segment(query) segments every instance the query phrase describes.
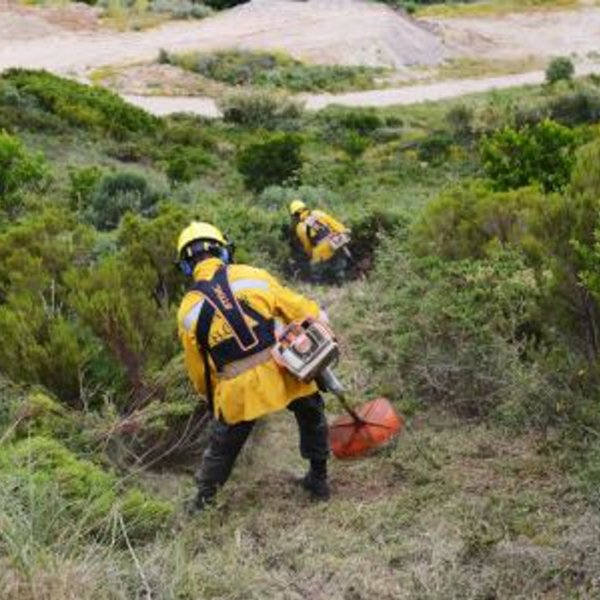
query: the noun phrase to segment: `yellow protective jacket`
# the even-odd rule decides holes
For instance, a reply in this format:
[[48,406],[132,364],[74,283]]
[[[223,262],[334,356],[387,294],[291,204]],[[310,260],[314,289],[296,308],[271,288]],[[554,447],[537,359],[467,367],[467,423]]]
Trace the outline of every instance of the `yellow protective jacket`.
[[296,226],[296,234],[305,252],[310,259],[312,263],[319,263],[328,261],[334,256],[335,252],[331,245],[326,237],[316,242],[311,240],[310,231],[310,219],[314,219],[323,224],[334,234],[345,232],[349,230],[345,226],[330,215],[320,210],[312,210],[308,215],[304,215]]
[[[317,392],[317,386],[313,383],[303,383],[278,365],[270,358],[232,378],[226,378],[216,368],[212,356],[209,360],[211,373],[215,416],[230,424],[251,420],[286,407],[291,401]],[[275,319],[276,327],[310,316],[318,317],[320,313],[319,305],[281,285],[277,280],[264,270],[244,265],[229,265],[227,269],[227,279],[237,302],[249,307],[266,319]],[[190,290],[183,299],[178,314],[178,327],[185,355],[185,363],[191,380],[199,394],[206,394],[204,362],[196,338],[196,328],[205,297],[200,291]],[[234,339],[231,328],[220,312],[216,310],[208,334],[208,344],[211,350],[221,343]],[[211,280],[223,264],[218,258],[210,258],[196,265],[194,276],[195,282]],[[245,319],[249,326],[255,325],[246,314]]]

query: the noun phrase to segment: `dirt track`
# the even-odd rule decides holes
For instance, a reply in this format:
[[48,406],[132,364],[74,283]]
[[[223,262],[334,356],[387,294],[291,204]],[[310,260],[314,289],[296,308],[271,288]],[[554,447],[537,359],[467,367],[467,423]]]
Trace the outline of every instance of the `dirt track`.
[[[363,106],[378,107],[407,105],[422,102],[439,100],[463,96],[469,94],[524,85],[541,84],[546,76],[542,70],[521,74],[486,78],[453,80],[439,83],[407,86],[397,89],[377,90],[336,95],[327,94],[304,96],[307,110],[318,110],[333,104],[348,106]],[[208,117],[219,117],[219,112],[215,101],[209,98],[142,96],[124,96],[128,101],[156,115],[165,115],[180,112],[185,112]],[[578,75],[599,71],[600,67],[593,65],[586,65],[578,69]]]
[[[429,20],[426,25],[415,23],[381,5],[352,0],[312,0],[308,2],[293,2],[289,0],[256,0],[201,22],[173,22],[151,31],[122,33],[81,26],[61,27],[60,23],[41,19],[38,12],[0,8],[0,70],[11,67],[43,68],[84,79],[89,72],[98,67],[154,60],[160,48],[176,51],[195,49],[204,50],[231,47],[283,49],[296,56],[315,62],[357,64],[384,64],[400,70],[411,65],[434,65],[451,56],[464,56],[484,60],[525,58],[529,56],[548,57],[553,55],[577,53],[580,73],[596,70],[588,57],[597,52],[600,35],[600,10],[593,7],[572,11],[510,15],[499,17]],[[544,74],[537,72],[482,79],[462,79],[433,84],[408,86],[398,89],[345,94],[335,97],[328,95],[307,96],[306,100],[308,109],[317,109],[331,103],[354,105],[383,106],[446,98],[482,91],[541,81]],[[211,116],[217,114],[214,102],[206,98],[128,97],[132,101],[159,115],[183,110]]]

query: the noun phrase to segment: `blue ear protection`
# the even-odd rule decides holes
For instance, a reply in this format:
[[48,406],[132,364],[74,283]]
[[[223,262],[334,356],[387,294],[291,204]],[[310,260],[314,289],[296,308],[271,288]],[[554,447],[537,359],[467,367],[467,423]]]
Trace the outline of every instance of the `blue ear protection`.
[[[187,254],[187,258],[183,258],[177,263],[180,270],[186,277],[190,277],[193,275],[194,267],[193,257],[196,252],[206,252],[209,248],[207,242],[202,241],[193,244],[184,250],[184,253]],[[226,246],[218,246],[218,253],[216,256],[226,264],[231,264],[233,261],[233,244],[229,244]],[[213,249],[217,247],[216,245],[212,245]]]
[[182,273],[187,277],[191,277],[193,274],[193,268],[188,261],[184,259],[185,260],[182,260],[178,261],[178,265]]
[[222,247],[220,251],[220,259],[226,264],[230,264],[231,260],[230,250],[226,247]]

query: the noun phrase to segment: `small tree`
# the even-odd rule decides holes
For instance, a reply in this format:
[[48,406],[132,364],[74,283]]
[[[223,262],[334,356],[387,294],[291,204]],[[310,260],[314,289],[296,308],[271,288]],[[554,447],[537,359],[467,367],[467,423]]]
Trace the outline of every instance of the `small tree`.
[[574,65],[571,59],[567,57],[557,57],[551,61],[546,70],[545,74],[547,83],[553,84],[559,81],[571,81],[575,71]]
[[295,178],[299,172],[303,163],[301,154],[302,138],[295,134],[275,134],[265,138],[261,142],[250,144],[239,152],[237,159],[237,166],[244,179],[246,187],[254,191],[259,192],[271,185],[281,185]]

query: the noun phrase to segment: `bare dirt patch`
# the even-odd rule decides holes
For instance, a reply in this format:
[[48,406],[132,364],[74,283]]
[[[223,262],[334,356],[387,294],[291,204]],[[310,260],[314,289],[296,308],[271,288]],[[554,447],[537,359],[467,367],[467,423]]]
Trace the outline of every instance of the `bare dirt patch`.
[[201,76],[172,65],[160,64],[147,64],[145,65],[134,65],[120,69],[102,69],[92,74],[93,81],[108,87],[121,94],[129,94],[143,96],[208,96],[215,97],[222,93],[226,87]]

